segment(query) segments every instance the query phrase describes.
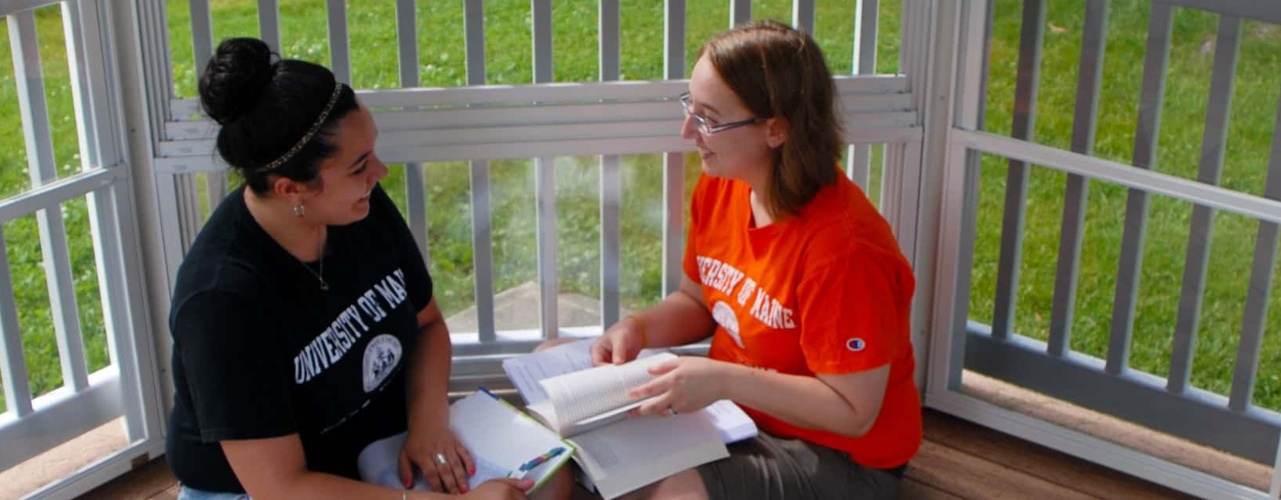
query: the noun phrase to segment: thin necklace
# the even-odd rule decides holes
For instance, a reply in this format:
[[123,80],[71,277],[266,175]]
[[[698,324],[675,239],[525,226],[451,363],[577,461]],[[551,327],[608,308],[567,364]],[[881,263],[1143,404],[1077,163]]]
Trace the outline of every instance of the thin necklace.
[[302,259],[295,257],[302,266],[319,281],[320,289],[323,291],[329,291],[329,286],[323,277],[324,267],[324,245],[322,239],[322,244],[320,248],[319,257],[319,273],[314,270],[305,262]]

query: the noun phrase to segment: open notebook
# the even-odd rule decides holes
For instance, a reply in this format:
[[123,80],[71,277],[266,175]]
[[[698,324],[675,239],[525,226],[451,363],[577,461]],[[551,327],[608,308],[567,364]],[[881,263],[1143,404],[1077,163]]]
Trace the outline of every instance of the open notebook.
[[[566,441],[506,403],[482,390],[461,399],[451,405],[451,427],[462,443],[470,451],[476,466],[476,472],[469,480],[469,488],[475,488],[487,480],[497,478],[519,478],[535,480],[534,491],[574,455],[574,445]],[[398,456],[407,433],[401,433],[372,443],[363,450],[356,462],[362,481],[394,488],[401,488],[398,469]],[[529,470],[522,470],[522,465],[529,463],[532,459],[550,454],[557,448],[561,449],[545,461]],[[419,471],[415,470],[413,490],[430,490],[429,486]]]
[[527,403],[528,412],[578,447],[576,458],[591,484],[608,500],[681,471],[728,456],[725,444],[756,436],[758,430],[751,418],[731,401],[719,401],[701,411],[667,417],[627,418],[627,411],[644,402],[627,398],[626,391],[650,380],[648,367],[672,358],[673,354],[647,349],[636,361],[620,366],[591,367],[589,351],[590,339],[503,361],[504,370]]

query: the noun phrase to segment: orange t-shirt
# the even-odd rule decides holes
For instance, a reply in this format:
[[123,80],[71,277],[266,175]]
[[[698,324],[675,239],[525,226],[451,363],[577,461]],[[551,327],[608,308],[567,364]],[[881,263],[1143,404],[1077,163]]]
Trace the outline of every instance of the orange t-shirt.
[[744,182],[703,175],[698,181],[691,205],[692,220],[683,265],[686,275],[700,286],[717,325],[709,353],[711,358],[781,373],[803,375],[852,373],[890,365],[890,373],[882,407],[870,431],[858,438],[795,426],[754,409],[744,407],[761,429],[777,436],[793,437],[849,453],[852,460],[867,467],[894,468],[914,458],[922,438],[921,402],[913,377],[914,357],[908,329],[914,282],[911,268],[902,254],[887,222],[857,186],[842,175],[836,184],[824,188],[795,216],[761,228],[755,227],[750,206],[750,187]]

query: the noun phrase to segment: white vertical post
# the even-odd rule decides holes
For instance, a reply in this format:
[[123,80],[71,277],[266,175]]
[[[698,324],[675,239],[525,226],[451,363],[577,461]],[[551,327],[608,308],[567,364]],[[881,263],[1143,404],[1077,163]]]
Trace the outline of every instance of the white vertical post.
[[7,256],[6,244],[2,228],[0,228],[0,378],[3,382],[3,388],[7,409],[19,418],[32,413],[33,409],[30,388],[22,345],[22,338],[12,283],[12,278]]
[[[429,242],[425,186],[424,167],[421,163],[407,163],[405,167],[406,205],[408,216],[407,222],[420,252],[425,262],[431,263]],[[419,86],[418,50],[416,34],[416,6],[414,0],[397,0],[396,11],[400,82],[401,88],[410,88]],[[408,111],[414,108],[404,108]]]
[[751,0],[732,0],[730,8],[729,22],[731,28],[738,25],[750,21],[752,17],[752,4]]
[[[852,66],[853,74],[860,75],[876,74],[876,50],[879,16],[878,17],[879,0],[856,0],[853,41],[854,45]],[[850,145],[847,154],[847,175],[866,192],[869,188],[872,144]],[[884,167],[884,155],[882,155],[882,167]]]
[[330,48],[330,67],[338,81],[350,84],[352,80],[352,71],[349,44],[349,35],[347,21],[345,0],[327,0],[328,37]]
[[282,48],[280,30],[278,0],[258,0],[258,9],[259,31],[261,38],[274,52],[281,53]]
[[[663,294],[669,294],[678,289],[683,273],[681,266],[684,247],[683,233],[684,213],[684,160],[681,153],[669,152],[664,154],[663,255]],[[686,18],[686,0],[665,0],[664,75],[665,79],[683,79],[685,75],[685,58],[684,54],[686,34],[685,24]]]
[[209,59],[214,53],[212,22],[209,0],[189,0],[189,9],[193,49],[193,55],[195,62],[196,75],[202,74]]
[[793,0],[793,17],[792,22],[794,27],[811,35],[814,33],[816,12],[815,4],[815,0]]
[[[39,209],[36,213],[52,314],[60,357],[64,384],[78,393],[89,387],[84,352],[64,223],[59,205]],[[8,17],[16,80],[31,182],[34,188],[57,181],[56,162],[52,146],[52,135],[49,120],[34,12],[24,11]]]
[[[932,134],[944,133],[949,137],[941,152],[936,148],[927,152],[927,164],[941,160],[943,167],[939,189],[941,196],[938,226],[937,266],[934,273],[932,330],[934,334],[930,341],[930,363],[927,392],[945,392],[959,390],[964,366],[965,326],[968,314],[970,279],[973,256],[974,221],[979,190],[978,155],[969,152],[963,143],[950,138],[953,128],[975,130],[981,122],[985,74],[986,33],[991,0],[969,0],[962,8],[949,3],[947,8],[959,8],[959,30],[955,52],[954,77],[946,80],[954,87],[946,90],[953,96],[954,115],[946,124],[928,119],[925,125]],[[934,50],[942,50],[943,38]]]
[[[550,339],[558,337],[558,294],[559,288],[557,246],[557,223],[555,171],[555,157],[540,157],[535,159],[535,181],[537,196],[537,255],[540,292],[540,327],[545,337]],[[547,83],[553,81],[552,20],[552,0],[531,0],[532,20],[533,77],[535,83]]]
[[[1129,357],[1138,292],[1149,208],[1148,192],[1132,187],[1128,193],[1120,260],[1118,267],[1112,319],[1105,371],[1111,375],[1119,375],[1128,368]],[[1136,128],[1133,163],[1136,168],[1152,169],[1157,160],[1158,140],[1173,24],[1173,8],[1168,4],[1153,2],[1151,6],[1138,121]]]
[[[601,229],[600,236],[601,324],[604,329],[617,322],[621,314],[621,203],[622,191],[620,171],[620,157],[616,155],[605,155],[600,158],[600,211]],[[599,60],[601,81],[614,81],[620,78],[620,0],[599,0]]]
[[[473,260],[478,334],[481,342],[493,342],[496,338],[494,319],[494,290],[492,236],[492,217],[490,193],[489,162],[482,160],[472,160],[470,164],[472,222],[473,228]],[[467,85],[484,85],[486,78],[484,13],[483,0],[464,0],[464,19]]]

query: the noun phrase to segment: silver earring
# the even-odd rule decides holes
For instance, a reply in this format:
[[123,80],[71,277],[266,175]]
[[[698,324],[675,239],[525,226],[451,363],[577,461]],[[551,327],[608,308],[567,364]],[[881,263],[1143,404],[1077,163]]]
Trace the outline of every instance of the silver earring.
[[303,217],[306,212],[305,206],[300,203],[293,206],[293,214],[298,217]]

